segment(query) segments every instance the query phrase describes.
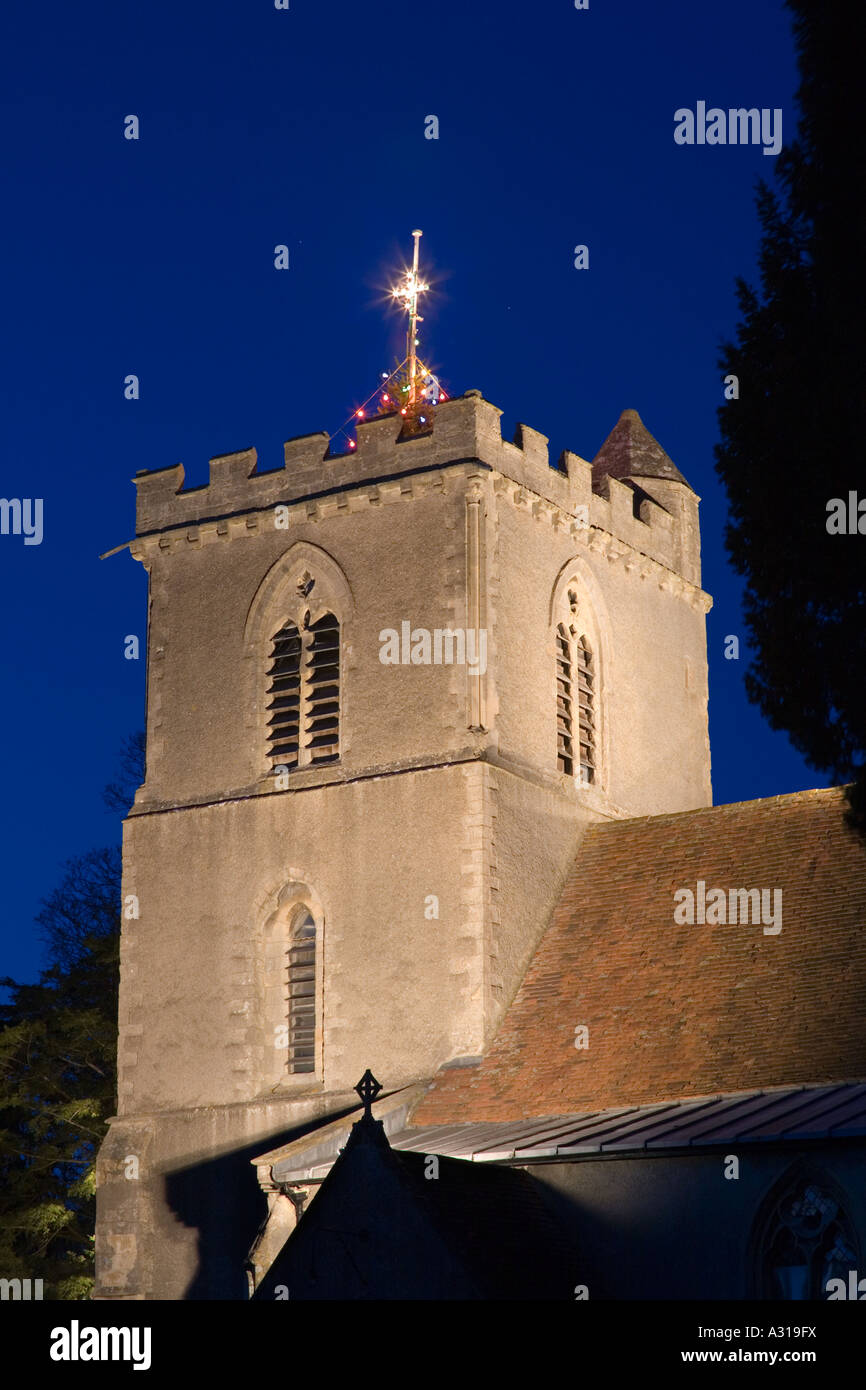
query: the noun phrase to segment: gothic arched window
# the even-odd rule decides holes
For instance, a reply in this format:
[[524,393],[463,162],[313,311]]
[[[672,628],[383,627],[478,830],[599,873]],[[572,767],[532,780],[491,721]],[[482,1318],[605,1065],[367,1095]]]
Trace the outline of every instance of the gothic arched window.
[[324,1077],[324,1042],[323,1025],[325,908],[303,870],[291,870],[287,880],[269,899],[259,938],[258,1003],[256,1009],[260,1023],[261,1067],[262,1085],[271,1090],[284,1086],[310,1085]]
[[315,1072],[316,1035],[316,923],[307,907],[300,906],[292,919],[290,942],[287,953],[287,1003],[288,1041],[288,1069],[292,1074]]
[[827,1174],[807,1172],[798,1167],[776,1184],[763,1204],[755,1225],[753,1240],[755,1295],[760,1298],[794,1300],[827,1300],[829,1280],[842,1279],[847,1286],[849,1271],[858,1268],[857,1236],[843,1205],[844,1197]]
[[[578,776],[581,784],[588,785],[596,781],[597,751],[596,720],[596,676],[592,650],[586,637],[575,622],[560,622],[556,630],[556,679],[557,763],[559,771],[570,776]],[[575,614],[577,605],[573,594],[568,595]]]
[[268,752],[275,770],[284,767],[290,769],[336,761],[339,757],[340,689],[340,625],[333,613],[327,612],[311,624],[307,613],[300,628],[295,622],[286,622],[272,638],[271,664],[268,670]]

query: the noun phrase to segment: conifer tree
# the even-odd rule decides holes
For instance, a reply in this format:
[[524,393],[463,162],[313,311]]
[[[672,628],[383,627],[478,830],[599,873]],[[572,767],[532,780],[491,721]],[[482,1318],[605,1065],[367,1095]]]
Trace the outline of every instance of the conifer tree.
[[746,691],[775,729],[784,730],[808,762],[837,782],[853,782],[852,799],[862,826],[866,752],[866,708],[862,675],[866,662],[866,534],[831,534],[828,527],[832,499],[866,498],[863,450],[866,433],[866,377],[863,359],[864,249],[866,229],[860,59],[850,28],[850,8],[836,0],[786,0],[792,14],[800,78],[796,137],[778,154],[775,188],[759,183],[757,205],[761,229],[758,288],[736,282],[740,316],[736,342],[724,344],[719,365],[725,375],[737,377],[736,392],[719,410],[721,442],[716,449],[716,469],[726,488],[731,509],[725,542],[735,569],[746,579],[744,609],[753,659],[746,675]]
[[68,968],[52,965],[36,984],[18,984],[6,978],[1,983],[12,992],[11,1002],[0,1007],[0,1270],[5,1278],[42,1279],[44,1298],[88,1299],[93,1283],[94,1169],[96,1154],[115,1106],[115,1081],[118,937],[117,932],[82,939],[76,964]]

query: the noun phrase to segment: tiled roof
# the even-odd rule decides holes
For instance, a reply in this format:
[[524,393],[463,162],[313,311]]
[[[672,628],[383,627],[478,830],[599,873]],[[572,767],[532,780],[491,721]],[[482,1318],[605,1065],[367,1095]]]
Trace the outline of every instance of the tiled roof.
[[654,477],[678,482],[690,486],[656,439],[649,433],[636,410],[626,409],[593,460],[593,486],[597,488],[605,475],[617,479]]
[[[724,1092],[843,1081],[866,1073],[866,849],[845,823],[844,790],[828,789],[667,815],[599,824],[588,831],[552,919],[497,1035],[478,1066],[441,1069],[413,1116],[413,1125],[506,1121],[646,1104]],[[782,890],[782,930],[768,935],[760,923],[725,925],[675,923],[676,889],[697,891],[698,880],[710,888]],[[576,1048],[580,1026],[588,1028],[588,1048]]]

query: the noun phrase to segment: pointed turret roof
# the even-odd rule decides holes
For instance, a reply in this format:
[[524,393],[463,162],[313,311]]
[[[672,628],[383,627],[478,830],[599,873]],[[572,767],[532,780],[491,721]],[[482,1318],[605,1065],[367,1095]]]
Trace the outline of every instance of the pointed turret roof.
[[661,478],[691,487],[656,439],[649,433],[636,410],[627,408],[622,413],[616,425],[601,447],[593,461],[593,486],[597,487],[605,475],[618,479]]

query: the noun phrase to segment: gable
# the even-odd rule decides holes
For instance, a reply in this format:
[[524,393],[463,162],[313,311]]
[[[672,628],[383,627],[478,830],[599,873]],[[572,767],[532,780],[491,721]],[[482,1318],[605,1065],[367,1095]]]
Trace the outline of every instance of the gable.
[[561,1237],[536,1180],[521,1170],[478,1165],[456,1158],[390,1149],[381,1122],[363,1118],[356,1123],[314,1200],[257,1288],[255,1301],[282,1299],[462,1299],[566,1297],[572,1283],[572,1256]]

